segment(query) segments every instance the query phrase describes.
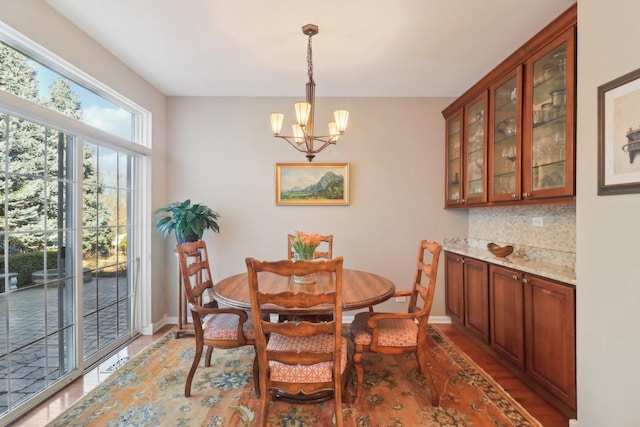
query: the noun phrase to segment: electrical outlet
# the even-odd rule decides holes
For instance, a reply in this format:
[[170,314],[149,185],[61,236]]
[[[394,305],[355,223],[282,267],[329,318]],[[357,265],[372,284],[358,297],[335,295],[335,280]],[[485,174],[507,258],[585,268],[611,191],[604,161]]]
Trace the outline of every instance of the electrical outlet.
[[543,221],[543,217],[533,217],[532,220],[532,225],[535,227],[542,227],[544,223]]
[[399,303],[403,303],[406,302],[406,297],[404,296],[399,296],[401,297],[397,297],[396,296],[395,301]]

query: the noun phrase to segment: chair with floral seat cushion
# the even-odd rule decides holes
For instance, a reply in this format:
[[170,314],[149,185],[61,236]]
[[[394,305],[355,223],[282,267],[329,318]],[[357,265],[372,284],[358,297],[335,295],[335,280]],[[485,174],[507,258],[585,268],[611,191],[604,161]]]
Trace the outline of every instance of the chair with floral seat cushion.
[[[321,392],[333,392],[336,424],[343,426],[342,405],[345,369],[347,364],[347,339],[341,336],[342,302],[342,272],[343,258],[339,258],[322,261],[295,261],[285,260],[272,262],[260,261],[250,258],[246,258],[251,299],[252,314],[256,332],[256,349],[258,360],[261,395],[256,425],[266,426],[270,399],[277,399],[279,391],[291,395],[314,395]],[[307,311],[328,309],[332,312],[331,320],[320,322],[298,321],[272,322],[264,320],[264,313],[290,310]],[[314,273],[324,275],[321,282],[329,284],[324,286],[294,284],[291,278],[286,289],[264,289],[260,282],[266,273],[282,276],[300,275]],[[321,425],[328,425],[331,420],[327,420]]]
[[[319,240],[319,246],[313,251],[313,259],[329,259],[333,258],[333,253],[332,249],[333,245],[333,235],[322,235],[314,234]],[[288,246],[287,252],[289,260],[296,260],[296,254],[292,244],[292,240],[301,235],[304,236],[304,233],[296,232],[296,234],[288,234],[287,238]],[[300,319],[300,316],[293,316],[280,314],[279,317],[279,321],[282,322],[288,320],[293,320]],[[306,316],[304,320],[324,320],[324,316]]]
[[[231,308],[220,308],[213,296],[213,286],[207,249],[204,240],[194,242],[175,245],[179,256],[180,271],[187,301],[190,309],[194,325],[196,352],[185,385],[185,396],[190,397],[192,381],[202,355],[203,350],[206,345],[207,349],[205,359],[205,366],[211,366],[211,357],[213,348],[234,348],[242,346],[255,344],[255,333],[252,320],[245,311]],[[255,392],[259,395],[258,382],[257,360],[254,360],[253,369]]]
[[[363,353],[368,352],[390,355],[397,355],[409,353],[415,353],[419,369],[429,385],[432,403],[435,407],[439,405],[440,396],[428,366],[427,359],[428,350],[427,333],[428,321],[434,294],[440,253],[442,249],[440,244],[423,240],[419,247],[415,278],[412,290],[397,291],[394,296],[409,296],[408,313],[385,313],[365,312],[357,313],[350,327],[350,334],[354,344],[353,362],[356,369],[357,379],[356,402],[360,399],[362,392],[364,372],[362,361]],[[431,262],[425,261],[425,252],[429,252],[431,256]],[[424,285],[421,282],[424,275],[429,279],[428,284]]]

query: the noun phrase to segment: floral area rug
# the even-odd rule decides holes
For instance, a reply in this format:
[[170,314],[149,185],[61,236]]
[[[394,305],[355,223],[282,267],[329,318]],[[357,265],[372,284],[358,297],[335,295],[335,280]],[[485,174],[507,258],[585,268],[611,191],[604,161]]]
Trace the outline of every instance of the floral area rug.
[[[174,332],[170,332],[120,368],[102,384],[50,424],[55,427],[68,426],[251,426],[260,403],[254,392],[252,374],[253,348],[249,346],[230,350],[216,349],[213,353],[211,367],[207,368],[202,360],[194,378],[191,398],[184,397],[184,384],[194,353],[194,337],[175,339]],[[417,368],[415,356],[385,356],[370,354],[364,356],[365,379],[363,395],[358,404],[354,404],[355,372],[349,367],[346,395],[349,401],[342,404],[345,426],[463,426],[468,427],[541,426],[486,373],[434,326],[430,326],[430,349],[432,353],[432,371],[441,395],[441,407],[432,407],[429,388]],[[273,402],[268,413],[271,426],[325,427],[333,424],[333,400],[321,403],[298,405],[279,401]]]

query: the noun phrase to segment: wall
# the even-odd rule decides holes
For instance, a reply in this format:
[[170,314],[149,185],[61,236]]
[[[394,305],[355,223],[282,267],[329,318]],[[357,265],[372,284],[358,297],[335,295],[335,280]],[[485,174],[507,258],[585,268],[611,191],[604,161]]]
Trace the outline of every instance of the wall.
[[[467,234],[467,211],[444,211],[444,120],[439,112],[453,100],[446,98],[317,98],[316,128],[323,132],[332,111],[339,107],[351,110],[350,123],[346,134],[338,143],[319,154],[314,162],[346,162],[350,163],[351,201],[350,206],[275,206],[275,163],[280,162],[306,162],[306,158],[283,141],[272,136],[268,119],[269,111],[285,112],[285,129],[291,129],[294,98],[238,98],[172,97],[168,101],[169,139],[167,173],[171,178],[168,188],[168,199],[173,200],[191,199],[208,205],[221,214],[221,233],[204,235],[210,249],[214,279],[245,271],[244,259],[248,256],[264,259],[281,259],[286,257],[286,234],[298,230],[334,235],[334,256],[344,256],[346,267],[376,272],[394,281],[399,290],[411,286],[418,244],[421,239],[440,241],[446,236]],[[444,315],[444,273],[441,267],[433,310],[433,315]],[[175,258],[168,250],[167,259],[172,271],[167,277],[174,278]],[[167,296],[175,295],[175,283],[169,279],[165,284]],[[391,310],[406,309],[405,305],[389,302],[384,308]],[[169,307],[169,314],[175,316],[175,305]]]
[[[640,3],[626,0],[578,0],[578,70],[577,189],[579,196],[577,202],[577,335],[578,419],[580,427],[625,426],[637,425],[640,412],[637,395],[640,388],[639,340],[640,311],[637,306],[640,299],[640,263],[638,259],[640,194],[613,196],[597,196],[597,87],[640,67],[640,49],[638,51]],[[635,114],[640,124],[640,112],[636,110]]]
[[[165,188],[166,176],[164,172],[166,135],[165,115],[166,111],[166,100],[164,96],[134,72],[41,0],[0,0],[1,20],[24,35],[141,106],[153,113],[152,140],[153,147],[152,168],[152,193],[149,198],[152,206],[164,205],[166,194]],[[152,288],[144,295],[151,295],[151,313],[147,314],[143,327],[152,327],[148,323],[156,324],[161,323],[166,313],[164,294]],[[162,251],[151,251],[151,259],[142,261],[147,264],[162,265]],[[164,275],[162,270],[156,268],[151,271],[151,283],[158,283]],[[152,234],[152,248],[163,247],[162,238],[156,233]]]

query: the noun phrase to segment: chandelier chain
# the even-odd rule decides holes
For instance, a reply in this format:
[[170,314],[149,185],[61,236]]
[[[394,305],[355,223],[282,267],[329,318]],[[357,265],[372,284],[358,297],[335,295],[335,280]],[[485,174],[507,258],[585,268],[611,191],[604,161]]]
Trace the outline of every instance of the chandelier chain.
[[313,76],[313,68],[312,47],[311,40],[313,35],[309,35],[308,38],[307,58],[308,68],[308,73],[309,81],[310,83],[314,83]]

